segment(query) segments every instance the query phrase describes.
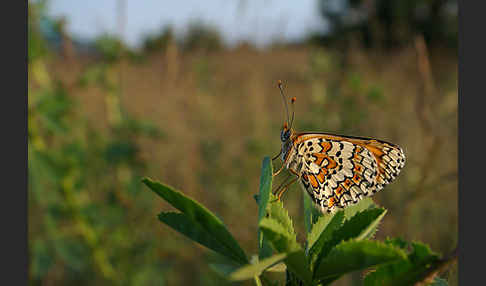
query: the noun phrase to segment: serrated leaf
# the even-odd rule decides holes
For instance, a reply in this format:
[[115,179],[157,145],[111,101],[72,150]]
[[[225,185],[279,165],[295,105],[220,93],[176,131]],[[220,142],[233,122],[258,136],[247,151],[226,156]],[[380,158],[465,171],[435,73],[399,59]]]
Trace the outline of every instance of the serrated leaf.
[[272,195],[270,196],[273,201],[273,202],[268,205],[267,209],[269,216],[269,218],[274,219],[280,224],[282,225],[287,232],[289,236],[294,237],[296,237],[296,235],[291,218],[290,217],[287,210],[283,207],[283,203],[281,201],[277,201],[277,200],[276,196]]
[[430,260],[435,260],[439,258],[439,255],[431,250],[429,246],[420,242],[411,242],[411,245],[413,250],[408,257],[411,262],[415,264],[420,263],[429,263],[432,261]]
[[270,218],[263,218],[259,226],[265,236],[270,242],[274,249],[281,253],[288,253],[288,257],[285,259],[285,263],[289,271],[293,273],[308,284],[311,282],[312,273],[311,272],[304,252],[301,246],[297,242],[295,236],[289,234],[288,230],[284,226],[274,219]]
[[362,230],[360,234],[354,239],[359,240],[370,238],[374,234],[377,227],[383,218],[387,211],[388,210],[386,210],[382,208],[374,208],[376,209],[371,209],[365,210],[355,215],[367,215],[367,216],[371,221],[371,222],[367,227]]
[[268,239],[276,250],[281,253],[286,252],[290,253],[301,249],[301,246],[297,242],[295,236],[291,235],[285,227],[276,220],[272,218],[263,218],[260,223],[259,226],[263,233]]
[[[256,198],[259,207],[258,210],[258,223],[260,223],[261,219],[265,217],[268,203],[270,196],[272,187],[273,173],[273,167],[271,161],[269,157],[265,157],[263,160],[261,173],[259,194]],[[268,257],[272,255],[272,250],[266,238],[262,234],[260,228],[257,235],[259,246],[259,258],[262,259]]]
[[373,201],[370,197],[366,197],[356,204],[346,207],[344,210],[345,219],[348,220],[358,213],[371,208],[376,207],[376,206]]
[[322,280],[340,276],[346,273],[364,269],[375,266],[392,262],[406,258],[406,253],[402,250],[391,245],[376,241],[363,240],[361,241],[352,240],[348,241],[342,242],[332,249],[325,259],[322,260],[315,272],[314,276],[315,280]]
[[170,187],[147,178],[145,178],[141,181],[148,186],[153,191],[173,206],[184,214],[188,221],[191,221],[195,224],[199,225],[199,227],[205,230],[226,249],[224,255],[232,259],[240,264],[247,264],[248,262],[246,255],[238,243],[227,229],[221,220],[206,208],[194,200],[188,197],[182,193],[173,189]]
[[394,245],[395,246],[406,250],[408,248],[409,244],[408,242],[403,239],[399,237],[395,238],[389,238],[385,239],[385,243]]
[[320,262],[327,256],[331,249],[342,241],[345,241],[351,239],[362,240],[372,233],[374,227],[376,227],[379,222],[383,217],[386,210],[382,208],[375,208],[371,209],[367,209],[357,213],[348,220],[345,220],[340,228],[334,231],[331,239],[327,239],[321,247],[319,244],[319,251],[317,259],[313,262],[314,270],[318,268]]
[[247,279],[251,279],[256,276],[260,276],[265,270],[277,264],[282,261],[287,257],[287,253],[280,253],[282,254],[277,254],[270,257],[262,260],[255,264],[251,264],[243,266],[244,267],[239,268],[230,274],[230,280],[237,281],[245,280]]
[[[364,286],[391,285],[395,285],[399,286],[412,285],[422,279],[424,274],[428,271],[439,258],[437,254],[431,251],[429,247],[421,243],[415,242],[411,243],[412,251],[408,254],[406,258],[391,264],[378,267],[374,272],[370,273],[364,278]],[[399,240],[394,242],[399,242],[402,244]]]

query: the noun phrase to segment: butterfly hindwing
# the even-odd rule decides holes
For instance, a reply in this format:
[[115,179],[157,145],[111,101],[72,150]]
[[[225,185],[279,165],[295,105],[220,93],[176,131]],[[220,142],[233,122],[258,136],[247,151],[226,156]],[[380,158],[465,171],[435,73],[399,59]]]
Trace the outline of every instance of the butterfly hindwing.
[[296,170],[300,175],[300,180],[303,187],[324,213],[359,202],[363,197],[372,195],[391,182],[399,173],[405,162],[405,157],[400,147],[387,142],[370,139],[321,134],[303,134],[297,136],[294,140],[295,155],[293,159],[302,162],[300,170]]

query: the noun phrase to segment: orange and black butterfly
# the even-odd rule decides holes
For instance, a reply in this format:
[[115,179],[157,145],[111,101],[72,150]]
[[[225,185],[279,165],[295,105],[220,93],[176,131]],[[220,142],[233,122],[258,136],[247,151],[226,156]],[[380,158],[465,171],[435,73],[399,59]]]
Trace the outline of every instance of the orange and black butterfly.
[[[284,101],[287,114],[287,119],[282,128],[281,133],[282,148],[280,152],[274,159],[280,157],[283,162],[282,168],[273,175],[275,176],[285,167],[296,176],[290,183],[282,184],[277,190],[279,199],[289,185],[298,180],[317,206],[323,213],[330,212],[357,203],[366,196],[371,196],[382,189],[396,178],[405,164],[405,155],[403,151],[398,145],[377,139],[339,135],[324,133],[296,133],[292,128],[294,113],[292,111],[292,119],[289,118],[288,107],[283,92],[281,80],[277,84]],[[295,97],[290,102],[294,103]]]

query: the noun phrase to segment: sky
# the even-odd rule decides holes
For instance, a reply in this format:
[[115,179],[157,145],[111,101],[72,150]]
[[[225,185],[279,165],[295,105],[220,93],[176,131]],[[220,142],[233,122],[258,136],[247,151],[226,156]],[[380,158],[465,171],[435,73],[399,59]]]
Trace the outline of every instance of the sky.
[[[139,46],[146,35],[160,31],[165,27],[169,25],[173,27],[177,35],[183,35],[189,23],[199,20],[216,28],[221,34],[225,42],[231,46],[241,41],[249,41],[258,46],[264,46],[275,40],[293,41],[301,39],[313,31],[321,31],[327,27],[325,22],[319,15],[317,8],[317,0],[282,1],[272,0],[183,0],[176,1],[149,0],[48,0],[48,14],[53,17],[65,16],[68,22],[67,30],[76,37],[84,39],[91,39],[103,33],[119,34],[121,30],[122,38],[128,45],[135,47]],[[126,20],[123,29],[119,28],[117,15],[121,7],[120,3],[125,3],[124,15]]]

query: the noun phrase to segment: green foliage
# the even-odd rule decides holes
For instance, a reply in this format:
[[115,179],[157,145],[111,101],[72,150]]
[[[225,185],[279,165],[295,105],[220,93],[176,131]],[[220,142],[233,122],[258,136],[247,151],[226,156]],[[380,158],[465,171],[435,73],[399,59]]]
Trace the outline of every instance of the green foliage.
[[230,273],[229,278],[232,280],[237,281],[249,279],[252,279],[253,277],[261,275],[264,271],[268,269],[272,266],[277,264],[284,260],[288,255],[287,253],[282,253],[263,259],[257,263],[248,265],[240,268],[234,272]]
[[[378,268],[373,272],[367,275],[364,281],[366,286],[379,285],[411,285],[422,280],[425,273],[434,267],[439,260],[439,255],[431,251],[427,245],[417,242],[408,243],[399,239],[385,241],[390,245],[402,248],[405,252],[410,246],[411,248],[406,257],[388,265],[384,265]],[[443,281],[439,281],[436,283],[444,283]]]
[[[265,277],[265,273],[280,265],[285,265],[285,269],[280,267],[278,271],[286,270],[286,285],[328,285],[343,275],[360,270],[375,268],[365,279],[365,285],[398,285],[398,280],[405,285],[420,281],[439,259],[425,244],[412,242],[412,251],[407,251],[408,243],[400,239],[389,239],[384,242],[370,240],[387,211],[383,208],[377,207],[369,197],[361,202],[330,214],[313,213],[312,206],[304,208],[308,229],[305,250],[298,241],[292,221],[282,203],[270,192],[272,184],[272,168],[269,157],[265,157],[262,166],[259,195],[255,197],[259,206],[258,225],[259,257],[255,255],[250,264],[242,249],[217,217],[197,202],[165,185],[146,179],[142,180],[146,185],[182,213],[163,212],[158,216],[161,221],[193,240],[231,259],[241,267],[235,268],[235,264],[212,264],[212,269],[234,281],[253,279],[257,285],[270,284]],[[265,249],[270,245],[276,255]],[[436,280],[438,284],[444,281]]]
[[[73,85],[68,88],[61,82],[53,79],[46,63],[49,53],[42,48],[45,41],[39,29],[39,19],[44,17],[44,1],[29,4],[29,67],[28,120],[29,234],[29,249],[30,257],[29,274],[32,285],[52,284],[53,279],[69,284],[138,285],[163,284],[165,279],[163,269],[168,266],[160,264],[153,253],[154,247],[159,243],[156,239],[148,240],[145,236],[133,235],[133,229],[139,224],[133,218],[134,213],[144,211],[153,204],[149,196],[138,196],[142,187],[139,182],[142,173],[146,171],[145,163],[140,156],[138,138],[156,138],[160,131],[150,123],[132,118],[127,114],[122,114],[117,125],[108,125],[108,132],[103,132],[89,121],[90,114],[86,115],[82,100],[72,95],[84,85]],[[115,82],[111,81],[113,72],[106,64],[94,64],[92,68],[91,80],[85,82],[100,89],[105,94],[114,95],[118,90]],[[137,205],[130,203],[137,194]],[[81,77],[74,80],[82,83]]]
[[47,46],[45,39],[41,35],[40,30],[40,22],[41,18],[45,12],[46,6],[45,1],[39,1],[36,3],[29,3],[28,8],[28,19],[29,17],[28,26],[28,61],[31,62],[42,57],[46,55],[48,51]]
[[[402,118],[414,118],[414,109],[403,112],[399,105],[413,106],[415,90],[422,83],[413,75],[415,51],[400,51],[401,57],[373,54],[371,62],[363,61],[359,47],[351,57],[336,51],[321,48],[308,65],[302,61],[314,47],[284,47],[265,52],[243,46],[211,55],[201,55],[202,48],[188,54],[171,45],[169,54],[175,77],[165,75],[166,61],[162,58],[154,64],[136,66],[131,62],[118,63],[121,48],[115,41],[103,43],[106,59],[100,62],[74,54],[67,66],[61,55],[51,54],[37,26],[45,17],[39,0],[29,4],[29,260],[30,285],[58,284],[77,285],[231,285],[226,279],[240,268],[256,266],[243,279],[253,279],[257,285],[312,284],[316,260],[322,266],[342,243],[355,242],[356,238],[335,243],[345,222],[364,210],[378,208],[373,205],[344,209],[344,218],[320,214],[308,196],[303,196],[304,214],[290,217],[279,203],[273,204],[270,158],[266,158],[262,172],[260,193],[254,188],[258,182],[254,167],[263,155],[278,144],[270,131],[280,126],[281,110],[273,100],[262,105],[262,94],[273,94],[274,90],[268,83],[283,76],[289,80],[289,93],[305,94],[298,99],[296,129],[331,131],[357,135],[386,136],[410,149],[410,156],[420,159],[427,148],[416,149],[412,142],[425,142],[412,122],[397,129]],[[439,161],[422,157],[428,162],[449,168],[425,168],[441,172],[424,172],[419,160],[394,185],[379,198],[389,211],[385,231],[402,225],[408,237],[423,237],[442,249],[448,249],[455,238],[455,208],[450,197],[455,195],[454,156],[440,156],[446,143],[438,154]],[[183,186],[188,193],[201,191],[213,211],[235,228],[233,233],[248,254],[249,263],[237,264],[214,250],[199,253],[188,247],[189,239],[175,235],[169,227],[152,225],[157,218],[146,214],[161,204],[140,182],[141,174],[164,177],[167,183]],[[438,87],[446,99],[427,115],[448,128],[434,129],[443,138],[454,138],[455,93],[454,58],[441,56],[431,50],[432,69]],[[163,211],[159,219],[185,235],[198,237],[209,247],[221,247],[212,235],[194,226],[184,213]],[[258,226],[263,219],[278,223],[296,251],[282,253],[273,246],[279,244]],[[385,272],[382,276],[397,275],[414,276],[415,268],[433,269],[437,264],[407,267],[411,272],[405,274],[385,271],[392,263],[370,268]],[[133,118],[128,110],[151,117],[157,125],[169,127],[170,133],[161,132],[153,123]],[[442,200],[430,200],[438,181],[444,194]],[[396,246],[408,254],[412,251],[410,243],[394,239]],[[256,193],[262,200],[258,200],[258,218],[251,197]],[[321,281],[324,286],[339,278],[335,274]],[[323,235],[322,243],[311,256],[310,250]],[[320,249],[329,243],[330,252],[320,257]],[[282,57],[292,72],[286,73],[281,69]],[[427,185],[416,184],[423,172],[427,179]],[[354,273],[341,275],[356,280],[364,276]],[[451,224],[426,225],[445,218]],[[249,221],[254,219],[252,232],[258,231],[259,236],[248,231]],[[373,231],[359,228],[371,237],[360,241],[370,241]],[[283,205],[295,207],[295,202],[285,201]],[[405,69],[394,69],[394,61]],[[206,260],[210,261],[209,267],[200,264]],[[433,62],[441,62],[436,71]],[[394,95],[398,87],[401,96]],[[32,20],[35,13],[40,21]],[[131,56],[124,51],[124,59]],[[434,283],[445,283],[436,278]]]
[[[146,256],[152,242],[143,242],[139,238],[131,236],[128,228],[124,230],[118,227],[121,223],[130,225],[128,205],[122,206],[122,202],[140,190],[140,186],[135,183],[144,169],[144,162],[139,159],[137,143],[130,138],[139,133],[127,130],[108,139],[90,126],[87,121],[80,119],[74,109],[77,104],[62,85],[50,83],[38,91],[29,93],[29,207],[36,206],[31,210],[43,209],[41,217],[29,216],[31,223],[29,230],[32,239],[31,273],[33,281],[44,280],[55,267],[65,269],[58,275],[66,275],[87,283],[97,277],[115,284],[134,279],[137,270],[153,264],[152,260]],[[156,276],[145,277],[146,281],[153,279],[160,279],[160,273],[150,272]],[[122,263],[130,260],[139,260],[136,267]],[[99,177],[109,169],[117,176]],[[143,209],[151,201],[141,200],[138,205]],[[115,269],[123,273],[115,275]],[[92,200],[88,198],[100,198],[100,200]],[[127,165],[131,166],[130,170],[125,169]],[[119,259],[112,262],[115,257]]]
[[[422,34],[429,43],[434,44],[447,42],[450,47],[457,47],[457,1],[429,0],[420,0],[398,1],[376,0],[371,8],[362,0],[335,1],[331,0],[318,0],[320,14],[331,24],[331,33],[325,37],[326,42],[334,43],[339,41],[344,42],[354,36],[358,38],[362,44],[368,47],[382,47],[391,48],[406,44],[412,40],[417,34]],[[340,1],[340,5],[335,5]]]
[[[262,164],[262,169],[261,173],[260,186],[258,198],[258,222],[259,224],[266,215],[267,204],[268,204],[272,187],[272,179],[273,168],[269,158],[265,157]],[[259,258],[262,259],[268,257],[272,255],[272,251],[268,242],[266,238],[262,236],[262,231],[260,228],[258,232]]]
[[355,240],[343,241],[331,250],[330,252],[315,271],[315,280],[323,280],[336,277],[353,271],[365,269],[374,266],[396,261],[405,257],[405,253],[400,249],[391,245],[375,241],[363,240],[361,241]]
[[290,233],[284,226],[277,221],[273,219],[265,218],[260,222],[259,226],[262,231],[272,244],[273,248],[279,252],[290,252],[297,251],[301,249],[300,244],[297,243],[296,239],[296,235],[294,232]]
[[179,192],[165,185],[153,181],[144,177],[143,182],[153,191],[173,206],[182,212],[182,214],[170,213],[160,213],[159,219],[175,229],[181,232],[190,238],[209,248],[214,250],[238,263],[249,263],[246,255],[239,245],[223,224],[221,220],[203,206]]
[[[342,241],[351,239],[360,240],[365,239],[376,227],[379,221],[383,218],[384,210],[382,209],[369,209],[358,213],[349,219],[344,221],[338,228],[335,223],[330,225],[331,231],[324,230],[321,234],[326,235],[324,239],[320,238],[317,244],[314,244],[312,249],[310,251],[310,256],[312,259],[314,269],[318,268],[321,261],[329,254],[332,249]],[[339,216],[342,211],[337,211],[335,216]]]
[[312,199],[308,196],[303,196],[304,217],[304,223],[306,231],[309,234],[312,230],[312,225],[316,223],[317,221],[322,215],[313,205]]
[[342,224],[344,216],[342,211],[339,211],[334,214],[321,217],[313,227],[310,234],[308,238],[308,252],[309,258],[312,264],[315,265],[319,258],[320,254],[322,250],[325,245],[330,245],[334,233]]
[[[267,206],[267,213],[270,218],[278,223],[282,226],[288,236],[296,239],[296,234],[293,225],[292,221],[289,216],[287,210],[283,207],[283,203],[277,200],[277,196],[271,195],[272,202]],[[260,227],[261,226],[263,219],[260,223]]]

